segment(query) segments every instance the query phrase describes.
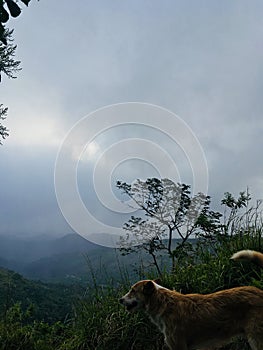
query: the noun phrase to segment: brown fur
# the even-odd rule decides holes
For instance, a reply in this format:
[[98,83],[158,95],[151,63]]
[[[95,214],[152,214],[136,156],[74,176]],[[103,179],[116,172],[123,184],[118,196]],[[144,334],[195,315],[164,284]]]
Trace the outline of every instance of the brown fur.
[[[255,287],[239,287],[221,291],[214,293],[205,295],[199,294],[189,294],[185,295],[162,287],[152,280],[144,280],[136,283],[127,294],[122,297],[120,301],[128,310],[132,312],[138,309],[144,310],[164,334],[166,344],[170,350],[188,350],[214,348],[229,343],[234,337],[239,336],[246,338],[250,345],[252,350],[263,350],[263,291]],[[238,258],[233,256],[233,260],[239,260],[240,256],[244,259],[248,259],[258,263],[258,258],[263,264],[263,254],[254,252],[246,255],[245,253],[240,254]],[[250,257],[254,255],[258,257],[255,259]]]

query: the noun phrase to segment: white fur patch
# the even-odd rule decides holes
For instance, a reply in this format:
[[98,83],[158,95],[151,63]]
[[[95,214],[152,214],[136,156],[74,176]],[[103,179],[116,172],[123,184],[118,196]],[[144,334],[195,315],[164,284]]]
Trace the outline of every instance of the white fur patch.
[[156,289],[158,290],[159,289],[170,290],[160,285],[153,281],[154,284]]
[[234,253],[230,259],[236,260],[243,259],[248,259],[253,257],[254,253],[254,251],[252,250],[244,250]]

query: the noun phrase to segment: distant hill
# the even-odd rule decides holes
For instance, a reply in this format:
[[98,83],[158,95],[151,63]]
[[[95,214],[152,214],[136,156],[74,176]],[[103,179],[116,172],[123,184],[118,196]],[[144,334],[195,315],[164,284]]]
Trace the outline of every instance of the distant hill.
[[77,234],[68,234],[60,238],[52,238],[50,237],[46,238],[43,236],[38,236],[30,238],[26,238],[22,237],[1,235],[0,238],[0,257],[9,261],[15,261],[19,262],[23,264],[31,262],[39,259],[43,257],[51,256],[55,254],[59,254],[77,252],[84,252],[89,251],[98,247],[99,246],[85,239]]
[[65,319],[72,316],[73,307],[73,303],[84,294],[85,291],[83,287],[79,286],[64,286],[60,284],[56,285],[33,281],[24,278],[19,274],[6,269],[0,268],[0,315],[3,316],[8,308],[18,302],[24,310],[31,305],[33,305],[33,318],[47,322],[53,322]]
[[118,278],[122,272],[119,270],[128,271],[131,276],[134,274],[134,268],[137,264],[138,269],[141,262],[138,253],[124,257],[114,249],[100,246],[88,241],[76,234],[69,234],[59,238],[49,238],[41,237],[27,238],[0,236],[0,266],[13,270],[21,274],[27,278],[47,282],[72,284],[77,283],[87,284],[91,282],[95,275],[98,283],[104,284],[107,279]]

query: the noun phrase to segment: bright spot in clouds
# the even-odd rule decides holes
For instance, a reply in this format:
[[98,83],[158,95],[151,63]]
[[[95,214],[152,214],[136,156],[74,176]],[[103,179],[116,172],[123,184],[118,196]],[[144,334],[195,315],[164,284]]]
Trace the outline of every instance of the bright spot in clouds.
[[86,154],[88,157],[92,157],[96,154],[99,149],[99,148],[98,144],[94,141],[90,143],[89,143],[86,148]]
[[86,146],[86,147],[81,158],[81,160],[85,161],[89,161],[94,160],[94,157],[97,156],[98,152],[100,148],[97,142],[93,141]]

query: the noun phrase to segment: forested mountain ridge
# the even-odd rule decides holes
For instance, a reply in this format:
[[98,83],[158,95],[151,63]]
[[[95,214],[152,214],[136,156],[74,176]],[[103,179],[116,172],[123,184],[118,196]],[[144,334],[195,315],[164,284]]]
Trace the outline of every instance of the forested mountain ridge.
[[38,281],[32,281],[25,278],[13,271],[2,268],[0,268],[0,314],[4,315],[7,310],[13,305],[17,303],[21,304],[22,309],[25,310],[30,307],[32,307],[32,315],[35,319],[47,322],[53,322],[71,317],[75,301],[83,296],[85,292],[85,288],[76,285],[74,286],[67,286],[60,284],[48,284]]
[[[96,279],[99,284],[106,284],[109,279],[118,279],[123,270],[129,273],[131,280],[135,271],[142,270],[148,267],[150,258],[142,252],[141,254],[135,253],[123,256],[119,250],[111,248],[100,246],[88,241],[77,234],[69,234],[59,238],[45,237],[37,237],[28,238],[18,237],[0,236],[0,266],[17,272],[29,279],[40,280],[47,283],[80,284],[84,286],[92,282],[92,274],[96,275]],[[142,259],[144,262],[142,267]]]
[[0,266],[17,272],[30,279],[41,280],[45,282],[61,282],[70,283],[83,280],[87,281],[87,268],[85,258],[86,255],[92,255],[95,260],[106,252],[112,251],[111,249],[99,246],[88,241],[82,237],[76,234],[68,234],[59,238],[50,236],[21,237],[9,236],[4,235],[0,236]]

